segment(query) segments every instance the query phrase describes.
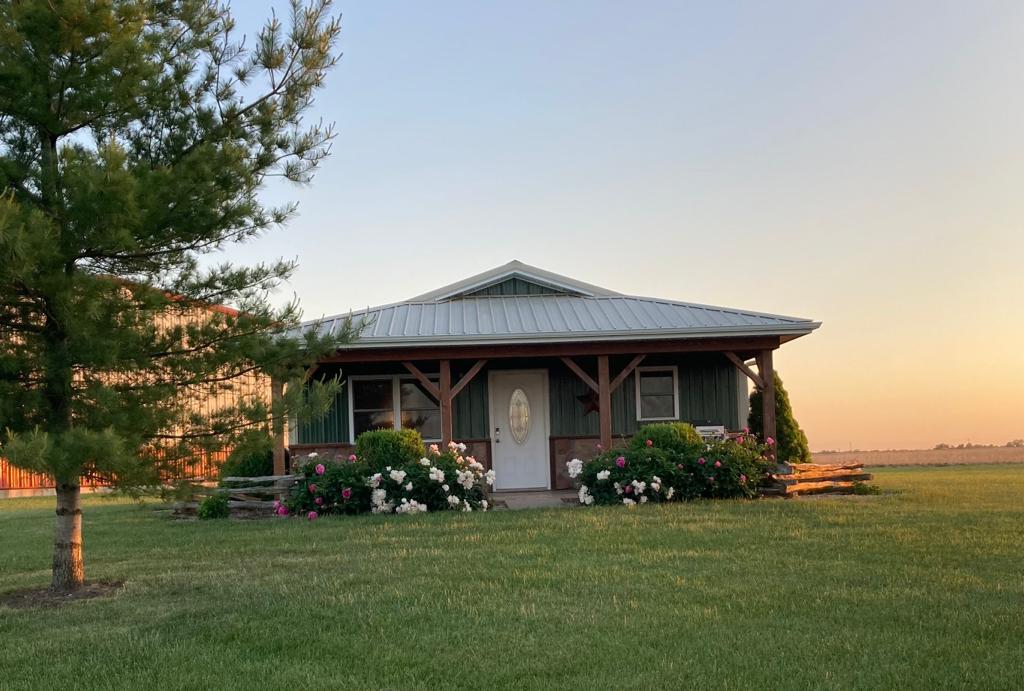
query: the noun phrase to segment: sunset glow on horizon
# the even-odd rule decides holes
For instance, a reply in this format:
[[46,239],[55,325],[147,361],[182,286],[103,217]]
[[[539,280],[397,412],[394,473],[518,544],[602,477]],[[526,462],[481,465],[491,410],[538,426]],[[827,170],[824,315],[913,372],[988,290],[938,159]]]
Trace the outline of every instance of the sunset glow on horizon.
[[[1016,2],[952,3],[728,3],[689,8],[657,1],[624,8],[620,3],[419,3],[343,2],[342,58],[315,107],[316,115],[338,123],[334,153],[308,188],[271,187],[270,201],[298,200],[301,214],[286,228],[231,252],[232,261],[251,262],[296,256],[301,266],[281,300],[298,295],[308,318],[401,300],[515,259],[620,292],[814,318],[822,328],[777,350],[776,365],[814,450],[929,448],[939,443],[1001,444],[1024,437],[1022,416],[1024,320],[1024,88],[1024,4]],[[235,3],[241,30],[252,31],[280,2]]]

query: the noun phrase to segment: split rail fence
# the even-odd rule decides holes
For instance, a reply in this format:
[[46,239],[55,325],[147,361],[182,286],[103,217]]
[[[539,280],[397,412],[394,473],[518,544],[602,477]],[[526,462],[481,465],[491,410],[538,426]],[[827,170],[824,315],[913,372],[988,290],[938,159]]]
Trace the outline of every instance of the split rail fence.
[[762,490],[762,494],[780,496],[792,496],[816,494],[848,494],[856,492],[856,484],[869,482],[874,477],[865,471],[862,463],[855,462],[844,464],[816,464],[810,463],[781,465],[779,471],[770,475],[768,481]]

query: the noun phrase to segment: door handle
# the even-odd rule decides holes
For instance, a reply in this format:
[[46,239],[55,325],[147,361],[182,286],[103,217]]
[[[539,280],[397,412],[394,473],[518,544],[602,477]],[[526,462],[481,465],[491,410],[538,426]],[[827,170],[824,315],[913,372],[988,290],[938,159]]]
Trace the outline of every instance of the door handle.
[[499,427],[495,427],[495,444],[500,443],[500,429]]

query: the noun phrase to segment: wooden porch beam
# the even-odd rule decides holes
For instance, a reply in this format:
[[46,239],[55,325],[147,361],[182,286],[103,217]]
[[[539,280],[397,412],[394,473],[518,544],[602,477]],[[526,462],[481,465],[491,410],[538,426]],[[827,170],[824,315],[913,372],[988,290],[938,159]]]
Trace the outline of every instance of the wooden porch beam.
[[271,378],[271,408],[273,420],[273,471],[275,475],[285,475],[285,423],[282,412],[284,389],[284,381],[277,378]]
[[420,383],[427,391],[433,397],[440,402],[441,398],[441,392],[438,386],[434,383],[425,375],[410,361],[403,361],[402,364]]
[[452,400],[450,360],[446,359],[440,360],[439,385],[439,401],[440,407],[442,440],[443,444],[447,444],[453,440]]
[[609,357],[601,354],[598,358],[598,376],[599,418],[600,437],[602,449],[607,450],[611,449],[612,439],[611,388],[609,378]]
[[452,388],[451,393],[452,399],[456,396],[465,388],[487,363],[487,359],[480,359],[468,370]]
[[565,365],[590,388],[594,391],[599,393],[599,386],[572,358],[564,356],[560,358]]
[[724,355],[744,374],[753,382],[756,387],[760,388],[764,388],[764,382],[761,376],[750,368],[744,361],[731,351],[724,351]]
[[645,358],[646,354],[641,354],[634,357],[626,367],[611,381],[610,390],[613,393]]
[[773,353],[771,349],[761,350],[757,357],[758,370],[763,381],[762,392],[762,402],[763,438],[777,438],[775,395],[774,380]]

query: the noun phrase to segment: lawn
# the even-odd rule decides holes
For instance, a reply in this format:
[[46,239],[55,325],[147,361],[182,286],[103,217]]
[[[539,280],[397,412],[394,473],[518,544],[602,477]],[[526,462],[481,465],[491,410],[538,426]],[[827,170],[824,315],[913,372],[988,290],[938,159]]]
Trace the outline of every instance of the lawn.
[[[611,688],[615,687],[800,688],[1021,688],[1024,677],[1024,466],[879,469],[876,482],[888,492],[883,496],[510,512],[247,522],[175,522],[150,508],[89,498],[86,509],[87,574],[91,578],[127,579],[116,596],[48,609],[0,609],[0,687],[297,688]],[[0,592],[48,582],[51,499],[0,501]]]

